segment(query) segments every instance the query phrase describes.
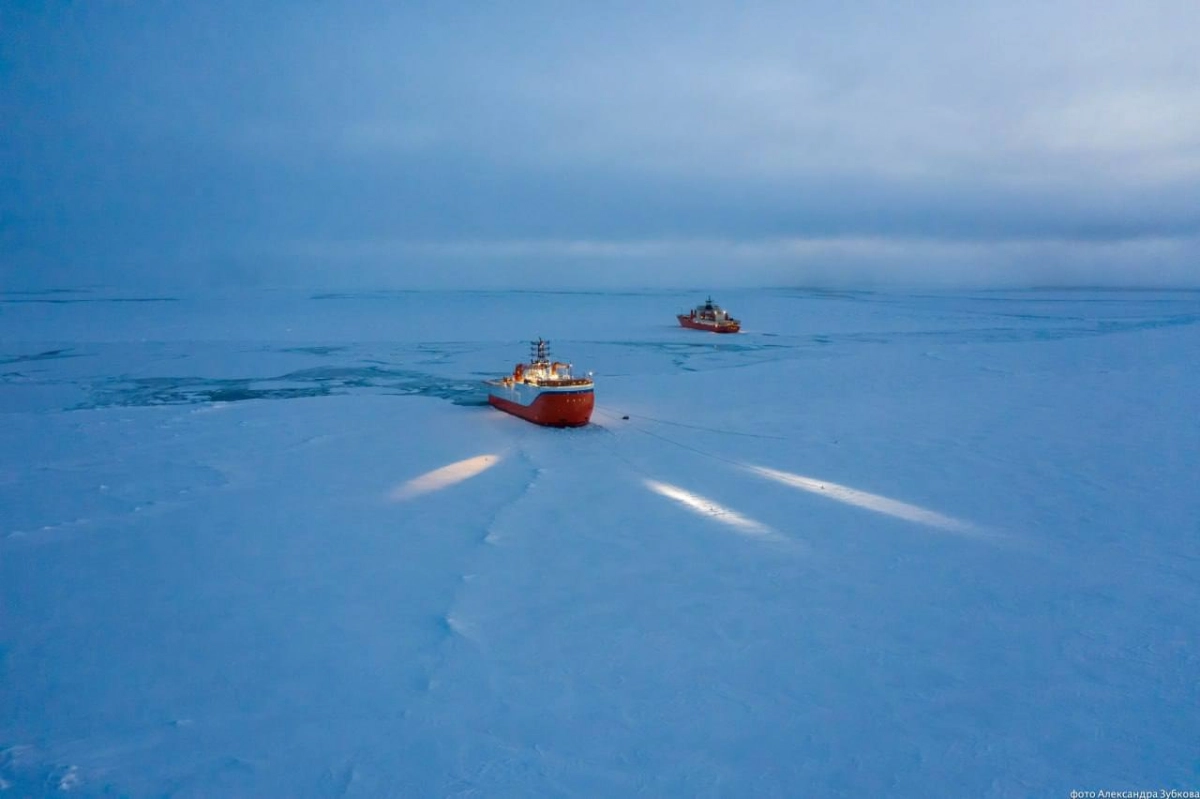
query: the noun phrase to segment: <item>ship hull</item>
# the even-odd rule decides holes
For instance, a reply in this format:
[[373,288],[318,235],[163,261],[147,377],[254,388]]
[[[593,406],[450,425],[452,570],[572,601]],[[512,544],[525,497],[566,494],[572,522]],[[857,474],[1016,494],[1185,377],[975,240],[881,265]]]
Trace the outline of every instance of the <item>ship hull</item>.
[[594,407],[594,393],[592,389],[571,391],[540,391],[532,394],[526,386],[504,387],[489,384],[488,403],[498,409],[539,425],[555,427],[578,427],[588,424]]
[[740,331],[740,323],[734,322],[720,325],[711,323],[706,323],[693,319],[687,315],[678,315],[677,318],[681,326],[686,328],[718,333],[736,333]]

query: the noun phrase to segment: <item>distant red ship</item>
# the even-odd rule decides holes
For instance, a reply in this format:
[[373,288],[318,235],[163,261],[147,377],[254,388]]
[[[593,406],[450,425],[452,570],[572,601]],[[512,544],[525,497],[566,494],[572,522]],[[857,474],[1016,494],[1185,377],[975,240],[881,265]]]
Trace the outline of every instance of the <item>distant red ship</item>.
[[594,383],[591,377],[577,378],[572,375],[570,364],[550,360],[549,343],[540,338],[531,343],[531,356],[529,364],[517,364],[511,375],[495,380],[484,381],[488,387],[488,403],[499,409],[539,425],[558,427],[576,427],[588,424],[594,405]]
[[740,331],[740,321],[731,317],[729,313],[713,302],[711,295],[705,303],[691,310],[689,314],[681,314],[677,315],[680,325],[686,328],[702,330],[719,333],[736,333]]

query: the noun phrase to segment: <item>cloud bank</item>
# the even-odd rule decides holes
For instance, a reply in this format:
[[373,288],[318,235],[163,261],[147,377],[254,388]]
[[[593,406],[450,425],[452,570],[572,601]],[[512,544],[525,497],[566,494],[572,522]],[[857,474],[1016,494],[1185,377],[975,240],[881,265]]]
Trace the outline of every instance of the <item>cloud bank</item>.
[[1193,54],[1200,7],[1192,2],[922,4],[914,9],[877,1],[836,9],[814,4],[616,3],[588,9],[533,2],[464,9],[365,3],[351,6],[215,3],[198,8],[167,4],[4,6],[0,111],[11,122],[0,140],[0,275],[7,286],[76,283],[533,286],[854,283],[1200,285],[1200,62]]

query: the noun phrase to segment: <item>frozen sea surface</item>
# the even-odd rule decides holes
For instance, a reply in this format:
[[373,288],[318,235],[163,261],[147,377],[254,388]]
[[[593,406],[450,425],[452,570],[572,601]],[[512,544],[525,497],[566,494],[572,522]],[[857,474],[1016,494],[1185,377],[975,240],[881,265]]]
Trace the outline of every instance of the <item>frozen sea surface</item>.
[[[458,796],[1067,796],[1071,790],[1200,789],[1200,293],[1085,291],[934,293],[732,291],[715,297],[745,321],[744,334],[723,337],[677,328],[672,316],[704,296],[674,293],[284,293],[167,297],[70,290],[0,295],[0,795],[301,797]],[[508,371],[537,335],[598,380],[594,425],[577,430],[541,429],[486,407],[478,380]]]

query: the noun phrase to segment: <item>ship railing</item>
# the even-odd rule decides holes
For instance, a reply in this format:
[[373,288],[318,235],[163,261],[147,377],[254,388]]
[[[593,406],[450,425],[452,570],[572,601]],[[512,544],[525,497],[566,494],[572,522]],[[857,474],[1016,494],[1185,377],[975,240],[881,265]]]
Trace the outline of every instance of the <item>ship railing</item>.
[[587,378],[536,378],[530,383],[534,385],[552,387],[560,387],[584,385],[590,385],[593,381]]

